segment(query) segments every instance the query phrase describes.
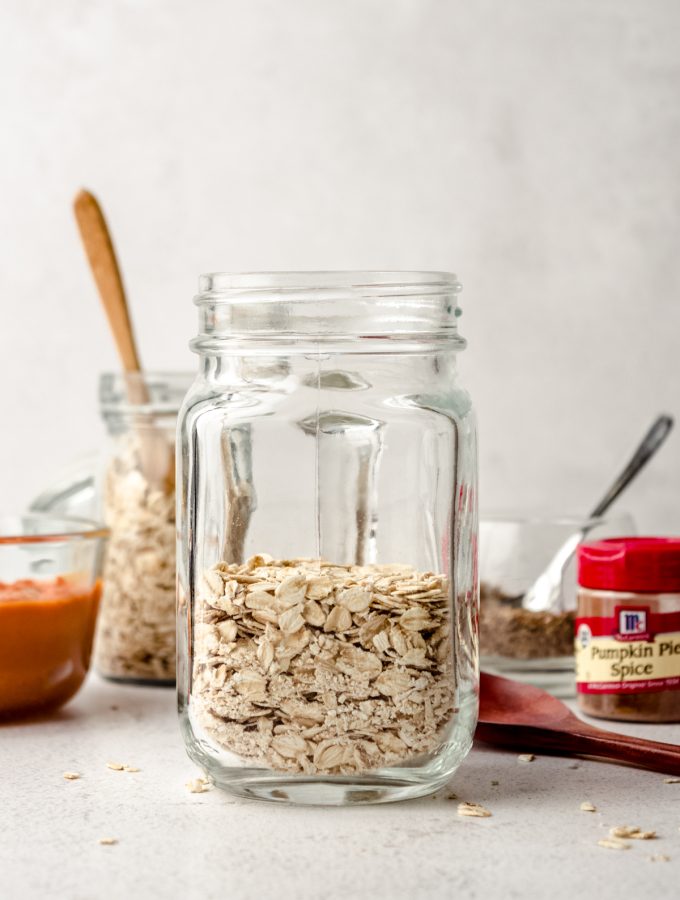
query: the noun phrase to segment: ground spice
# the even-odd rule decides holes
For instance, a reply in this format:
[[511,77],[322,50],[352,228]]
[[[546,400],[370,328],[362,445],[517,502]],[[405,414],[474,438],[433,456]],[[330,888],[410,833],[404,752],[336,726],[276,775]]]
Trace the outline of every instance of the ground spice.
[[602,718],[646,722],[680,722],[680,539],[656,538],[609,539],[579,547],[579,588],[575,646],[577,687],[580,707],[585,713]]
[[517,598],[508,596],[496,588],[482,582],[480,589],[480,649],[483,656],[488,657],[497,656],[520,660],[543,659],[559,657],[571,657],[573,649],[575,611],[554,613],[549,611],[534,612],[517,605]]

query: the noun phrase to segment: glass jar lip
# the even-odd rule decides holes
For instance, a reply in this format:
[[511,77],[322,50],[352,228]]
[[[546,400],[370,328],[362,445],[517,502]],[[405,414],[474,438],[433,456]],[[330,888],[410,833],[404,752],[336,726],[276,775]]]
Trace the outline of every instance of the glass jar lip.
[[454,273],[441,271],[393,270],[281,270],[254,272],[213,272],[202,274],[199,278],[199,293],[195,299],[196,304],[218,300],[228,302],[237,298],[244,300],[249,294],[254,302],[262,302],[262,295],[313,291],[338,290],[361,296],[397,296],[400,290],[408,294],[425,291],[429,293],[460,292],[462,286]]
[[199,353],[219,353],[240,342],[273,348],[296,343],[335,343],[360,342],[363,350],[383,342],[382,352],[388,352],[385,339],[413,343],[416,347],[428,342],[444,343],[454,349],[464,349],[465,341],[458,333],[457,320],[461,313],[457,298],[462,287],[454,273],[417,271],[297,271],[228,273],[220,272],[206,274],[199,278],[199,294],[193,299],[199,310],[199,334],[189,345]]
[[87,540],[108,538],[109,529],[94,520],[67,516],[28,512],[14,516],[8,515],[0,516],[0,546],[11,544],[28,544],[52,542],[66,542],[74,540]]
[[567,513],[554,514],[541,511],[527,513],[492,509],[492,510],[479,510],[479,522],[490,525],[515,526],[521,527],[550,526],[571,527],[575,532],[586,528],[591,529],[601,525],[606,525],[614,519],[620,519],[630,517],[626,510],[602,515],[597,517]]
[[159,371],[145,370],[140,372],[102,372],[99,377],[99,395],[100,407],[104,415],[109,414],[128,413],[158,415],[177,413],[191,384],[195,378],[195,372],[175,370]]

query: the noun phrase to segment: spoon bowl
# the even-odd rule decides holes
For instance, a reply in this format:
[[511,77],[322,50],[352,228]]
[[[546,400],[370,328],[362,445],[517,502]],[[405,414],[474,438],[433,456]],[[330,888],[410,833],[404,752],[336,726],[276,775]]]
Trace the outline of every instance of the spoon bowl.
[[611,761],[626,763],[671,775],[680,775],[680,747],[615,733],[591,726],[574,715],[564,703],[541,689],[482,671],[480,679],[480,713],[475,738],[479,741],[501,747],[529,752],[538,750],[568,756],[581,755],[598,757]]
[[[636,477],[661,447],[673,427],[674,421],[669,415],[659,415],[645,434],[628,462],[591,512],[590,517],[593,521],[604,515],[613,503]],[[525,609],[533,612],[550,611],[556,609],[562,586],[562,577],[567,564],[574,554],[579,544],[588,536],[590,529],[587,526],[569,537],[557,551],[545,570],[523,596],[516,598]]]

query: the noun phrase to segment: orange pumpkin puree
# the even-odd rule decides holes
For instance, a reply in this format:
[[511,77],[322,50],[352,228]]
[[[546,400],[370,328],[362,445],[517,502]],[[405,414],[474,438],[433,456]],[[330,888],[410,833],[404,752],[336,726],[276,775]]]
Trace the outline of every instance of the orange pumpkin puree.
[[100,591],[100,583],[91,588],[84,588],[63,578],[47,582],[21,580],[11,583],[0,582],[0,717],[47,710],[62,705],[76,693],[85,678],[89,665]]

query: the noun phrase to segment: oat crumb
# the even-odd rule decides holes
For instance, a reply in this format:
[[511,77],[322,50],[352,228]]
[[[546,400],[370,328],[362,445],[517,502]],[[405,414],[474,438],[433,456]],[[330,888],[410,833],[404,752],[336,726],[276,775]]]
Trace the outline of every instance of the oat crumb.
[[114,845],[118,843],[118,839],[111,837],[101,837],[98,842],[101,845]]
[[117,771],[123,771],[125,768],[124,764],[119,763],[115,762],[107,762],[106,765],[109,769]]
[[580,804],[580,810],[588,812],[596,812],[597,808],[591,803],[587,801],[585,801]]
[[664,783],[669,784],[673,784],[680,783],[680,777],[668,777],[664,779]]
[[491,783],[492,786],[499,786],[500,784],[501,783],[497,780],[492,780]]
[[618,850],[625,850],[629,849],[631,845],[621,840],[614,838],[600,840],[597,842],[598,846],[609,849]]
[[575,770],[580,768],[579,764],[578,764],[575,763],[568,766],[568,769]]
[[136,767],[125,764],[122,769],[126,772],[132,773],[136,773],[140,771],[140,769]]
[[533,754],[520,754],[518,757],[518,762],[527,763],[534,761],[537,757]]
[[77,780],[81,778],[81,774],[74,772],[67,772],[63,773],[63,778],[67,780]]
[[491,817],[492,813],[480,804],[472,802],[463,802],[458,805],[457,811],[458,815],[466,817]]
[[610,829],[610,836],[615,839],[622,838],[644,840],[656,839],[657,835],[655,831],[642,831],[639,827],[635,826],[621,825],[623,826],[617,826]]
[[670,861],[670,857],[664,854],[655,854],[648,857],[649,861],[656,862],[666,862]]
[[197,778],[188,782],[187,782],[186,786],[191,793],[200,793],[205,792],[210,790],[211,785],[206,779],[202,778]]
[[454,800],[458,799],[457,795],[454,793],[450,793],[445,796],[446,801],[447,800]]

